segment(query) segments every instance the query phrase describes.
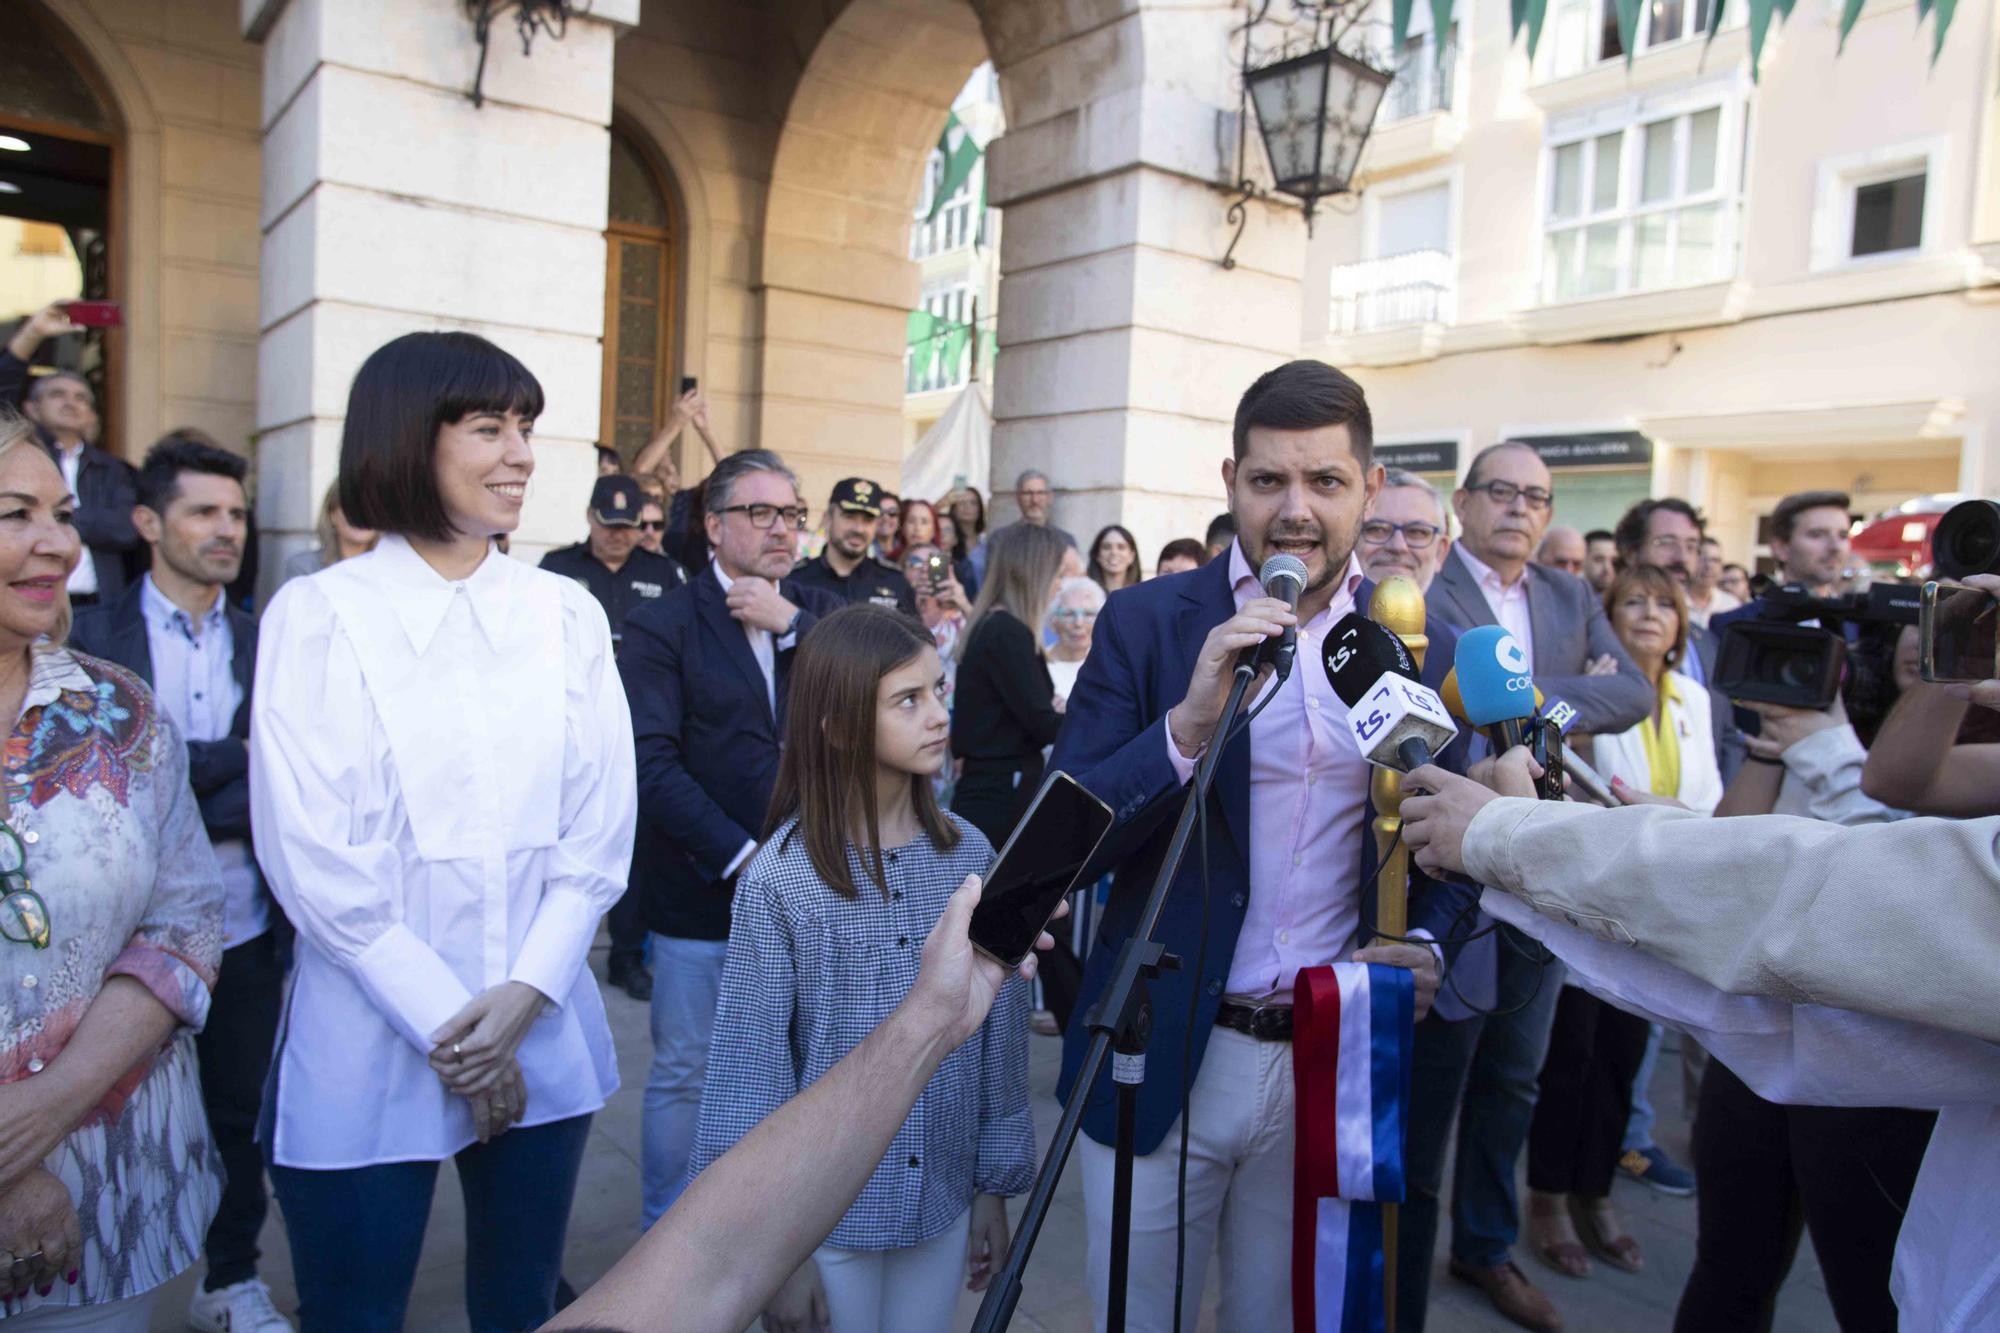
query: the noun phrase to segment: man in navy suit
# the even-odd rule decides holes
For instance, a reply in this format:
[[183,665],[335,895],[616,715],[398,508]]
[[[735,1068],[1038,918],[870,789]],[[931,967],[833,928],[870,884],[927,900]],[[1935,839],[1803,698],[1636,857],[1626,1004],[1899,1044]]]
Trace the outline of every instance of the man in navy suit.
[[228,603],[224,590],[240,572],[249,524],[245,459],[189,432],[166,436],[151,449],[136,479],[137,504],[126,518],[151,548],[151,570],[112,599],[78,612],[69,641],[80,651],[121,664],[144,678],[187,742],[190,781],[215,853],[224,895],[225,948],[206,1025],[196,1038],[204,1106],[225,1171],[224,1193],[205,1237],[207,1275],[188,1312],[191,1328],[289,1331],[258,1274],[258,1236],[267,1212],[264,1163],[254,1136],[282,1003],[287,926],[258,870],[251,848],[247,742],[257,637],[256,621]]
[[[1115,810],[1104,858],[1116,875],[1067,1039],[1060,1095],[1069,1095],[1088,1036],[1087,1020],[1148,895],[1184,786],[1218,722],[1238,654],[1297,623],[1297,665],[1260,715],[1222,754],[1210,799],[1205,896],[1199,840],[1175,878],[1157,935],[1183,965],[1152,983],[1155,1023],[1138,1104],[1129,1319],[1136,1330],[1171,1327],[1176,1228],[1178,1121],[1185,1079],[1190,1085],[1186,1327],[1195,1326],[1210,1249],[1219,1245],[1224,1329],[1289,1328],[1293,1155],[1291,992],[1297,970],[1350,958],[1402,965],[1416,971],[1418,1016],[1427,1011],[1439,983],[1440,959],[1425,943],[1370,944],[1375,878],[1368,768],[1322,666],[1324,639],[1346,611],[1366,608],[1371,590],[1353,554],[1358,529],[1385,473],[1372,459],[1372,425],[1365,397],[1355,381],[1321,362],[1295,361],[1263,375],[1241,399],[1221,476],[1239,529],[1235,543],[1203,567],[1115,593],[1102,613],[1052,760]],[[1107,1076],[1094,1091],[1080,1147],[1090,1239],[1089,1274],[1102,1326],[1108,1267],[1115,1102]],[[1443,939],[1471,903],[1470,890],[1412,877],[1411,933]],[[1308,581],[1295,615],[1260,589],[1255,572],[1279,551],[1304,561]],[[1425,679],[1435,687],[1453,661],[1453,632],[1432,621]]]
[[618,661],[635,727],[639,806],[633,873],[653,935],[652,1064],[646,1088],[642,1126],[643,1222],[648,1227],[679,1197],[692,1147],[729,928],[734,878],[755,850],[776,778],[791,654],[806,629],[838,605],[789,579],[806,516],[793,473],[770,451],[748,449],[723,458],[707,481],[705,525],[714,560],[686,584],[630,612]]

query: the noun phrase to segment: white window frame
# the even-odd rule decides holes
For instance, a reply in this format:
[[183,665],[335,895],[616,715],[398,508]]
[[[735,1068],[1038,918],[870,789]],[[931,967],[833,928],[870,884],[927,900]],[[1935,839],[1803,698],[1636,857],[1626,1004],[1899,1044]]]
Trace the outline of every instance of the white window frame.
[[[1535,82],[1550,82],[1574,77],[1613,61],[1623,61],[1627,56],[1604,57],[1593,55],[1576,69],[1557,70],[1559,44],[1552,26],[1545,26],[1543,43],[1534,63]],[[1631,57],[1638,61],[1655,51],[1670,50],[1692,41],[1707,41],[1707,29],[1697,29],[1656,45],[1651,43],[1652,5],[1649,0],[1642,8]],[[1587,30],[1590,36],[1591,50],[1596,50],[1607,17],[1615,18],[1614,0],[1584,0],[1590,11]],[[1725,4],[1718,32],[1725,32],[1746,22],[1747,6],[1737,1]],[[1683,14],[1697,7],[1697,0],[1683,0]],[[1556,20],[1556,1],[1552,0],[1548,16],[1549,25]],[[1707,0],[1712,20],[1717,0]]]
[[[1888,145],[1823,160],[1818,167],[1812,224],[1810,269],[1815,272],[1897,263],[1934,253],[1938,245],[1943,195],[1949,169],[1949,137],[1938,136]],[[1862,256],[1850,254],[1856,195],[1861,187],[1917,174],[1926,176],[1924,209],[1918,247]]]
[[1382,258],[1380,226],[1383,201],[1425,191],[1444,185],[1448,192],[1447,236],[1454,261],[1460,252],[1463,187],[1463,165],[1453,164],[1375,184],[1362,193],[1362,259],[1371,260]]
[[[1628,97],[1551,120],[1546,128],[1537,182],[1540,224],[1537,236],[1538,304],[1552,306],[1642,294],[1728,280],[1741,270],[1740,236],[1745,196],[1749,100],[1746,73],[1666,93]],[[1646,214],[1678,210],[1711,202],[1721,204],[1715,240],[1731,261],[1711,278],[1644,287],[1634,284],[1635,222]],[[1695,196],[1676,192],[1664,200],[1642,205],[1638,198],[1644,165],[1644,126],[1666,119],[1679,121],[1708,110],[1719,110],[1714,188]],[[1617,282],[1608,292],[1559,297],[1548,269],[1548,241],[1552,231],[1575,231],[1581,236],[1593,225],[1615,223],[1619,229],[1616,257]],[[1557,151],[1577,143],[1591,145],[1598,137],[1620,133],[1618,198],[1610,211],[1592,211],[1596,152],[1586,145],[1580,195],[1583,212],[1558,222],[1551,213]],[[1682,186],[1687,154],[1684,131],[1676,129],[1675,186]]]

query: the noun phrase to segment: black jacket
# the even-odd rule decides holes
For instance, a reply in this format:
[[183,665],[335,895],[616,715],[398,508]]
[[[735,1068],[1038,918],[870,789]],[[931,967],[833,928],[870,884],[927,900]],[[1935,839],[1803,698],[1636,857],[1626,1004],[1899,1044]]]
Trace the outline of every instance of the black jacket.
[[1016,761],[1039,756],[1043,747],[1054,743],[1064,718],[1054,708],[1054,686],[1033,632],[1010,612],[995,608],[975,626],[965,644],[957,671],[952,710],[951,749],[955,756],[970,760]]
[[[742,624],[730,616],[712,568],[703,568],[684,585],[631,611],[618,658],[632,716],[637,764],[638,820],[631,883],[641,890],[648,928],[678,938],[720,940],[729,936],[732,884],[723,875],[744,844],[761,835],[777,772],[793,647],[776,653],[775,708]],[[786,578],[779,590],[804,611],[798,636],[841,605]]]
[[[258,622],[225,600],[224,608],[233,638],[232,673],[243,694],[227,738],[213,741],[187,740],[190,781],[211,841],[251,838],[247,751]],[[143,583],[133,582],[117,599],[78,611],[68,640],[79,651],[125,666],[153,685],[154,675],[142,603]]]
[[[97,575],[99,601],[110,602],[135,581],[126,563],[140,550],[141,542],[131,520],[136,498],[135,473],[131,466],[99,447],[86,445],[79,461],[75,519],[79,534],[93,560]],[[19,409],[26,397],[28,365],[0,347],[0,402]],[[38,429],[37,436],[54,457],[54,442]]]

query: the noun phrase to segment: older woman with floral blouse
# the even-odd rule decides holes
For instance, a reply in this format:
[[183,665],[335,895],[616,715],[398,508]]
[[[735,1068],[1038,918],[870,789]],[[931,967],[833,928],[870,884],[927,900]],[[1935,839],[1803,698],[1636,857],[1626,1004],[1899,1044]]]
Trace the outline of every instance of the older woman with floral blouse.
[[0,707],[14,720],[4,751],[5,810],[0,819],[0,1282],[6,1330],[145,1330],[158,1288],[196,1262],[221,1184],[200,1097],[192,1035],[205,1018],[224,940],[220,881],[188,780],[184,745],[141,681],[123,669],[60,647],[69,624],[65,582],[80,553],[72,498],[57,467],[17,424],[0,422]]

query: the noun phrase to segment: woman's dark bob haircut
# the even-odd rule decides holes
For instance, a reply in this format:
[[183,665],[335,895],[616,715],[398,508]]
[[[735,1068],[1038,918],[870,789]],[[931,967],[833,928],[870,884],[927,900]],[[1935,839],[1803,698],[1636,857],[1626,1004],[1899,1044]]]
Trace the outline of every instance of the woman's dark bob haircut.
[[353,525],[431,542],[444,542],[458,536],[443,505],[434,472],[438,429],[475,414],[515,412],[529,420],[539,416],[544,406],[543,390],[533,374],[513,356],[484,338],[466,332],[420,332],[404,335],[380,347],[363,363],[352,384],[342,436],[338,483],[341,510]]

